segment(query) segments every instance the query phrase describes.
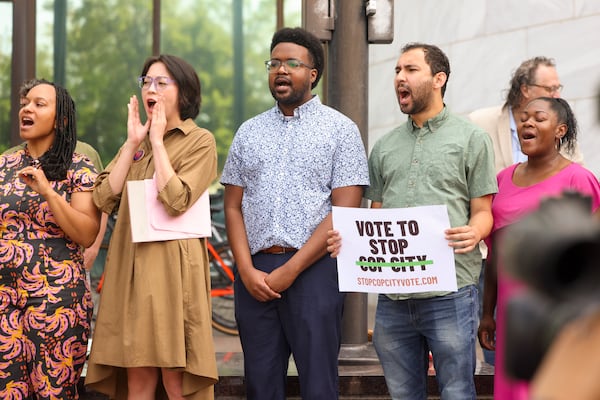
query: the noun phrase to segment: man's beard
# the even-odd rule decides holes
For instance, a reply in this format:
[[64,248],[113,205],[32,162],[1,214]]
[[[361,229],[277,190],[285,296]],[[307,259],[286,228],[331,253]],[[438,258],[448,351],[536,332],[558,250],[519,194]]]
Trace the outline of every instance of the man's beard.
[[411,103],[404,105],[400,104],[400,108],[403,113],[409,115],[413,115],[418,114],[424,111],[428,108],[432,101],[433,94],[432,89],[432,82],[426,82],[421,84],[413,90],[411,90]]
[[291,86],[290,85],[290,89],[289,94],[282,96],[278,94],[274,88],[270,88],[271,93],[274,99],[280,104],[286,106],[293,106],[302,104],[303,101],[306,95],[306,92],[311,90],[309,85],[303,89],[306,90],[298,90]]

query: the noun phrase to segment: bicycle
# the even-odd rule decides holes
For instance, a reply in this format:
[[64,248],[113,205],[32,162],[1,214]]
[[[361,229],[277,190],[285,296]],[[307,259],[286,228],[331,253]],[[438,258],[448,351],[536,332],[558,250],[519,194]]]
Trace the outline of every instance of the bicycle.
[[231,249],[227,240],[225,224],[219,221],[219,215],[223,212],[222,201],[222,192],[215,194],[211,194],[211,222],[212,236],[207,241],[207,246],[209,258],[211,282],[212,314],[212,326],[219,331],[231,335],[238,335],[237,324],[235,320],[234,297],[234,291],[233,287],[235,263]]

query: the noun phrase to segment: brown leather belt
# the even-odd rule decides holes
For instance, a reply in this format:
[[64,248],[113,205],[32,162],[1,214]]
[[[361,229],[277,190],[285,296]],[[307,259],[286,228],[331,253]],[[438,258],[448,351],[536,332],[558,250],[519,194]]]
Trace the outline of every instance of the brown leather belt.
[[265,249],[260,250],[259,253],[274,254],[283,254],[287,253],[296,252],[297,250],[296,248],[279,246],[275,245]]

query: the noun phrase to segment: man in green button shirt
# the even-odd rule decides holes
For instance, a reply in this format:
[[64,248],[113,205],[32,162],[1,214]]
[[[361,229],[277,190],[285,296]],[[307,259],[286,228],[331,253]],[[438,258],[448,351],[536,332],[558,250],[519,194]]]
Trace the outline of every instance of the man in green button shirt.
[[476,361],[476,336],[478,321],[477,281],[482,266],[478,243],[489,234],[492,225],[491,198],[497,190],[492,143],[486,132],[466,120],[449,112],[443,101],[450,70],[448,58],[437,46],[413,42],[404,47],[396,64],[394,85],[401,111],[409,116],[408,121],[382,137],[374,146],[369,158],[370,185],[364,196],[372,201],[372,208],[398,208],[446,204],[452,227],[445,234],[450,246],[454,248],[458,292],[434,292],[388,295],[379,295],[374,332],[374,344],[382,364],[387,385],[393,399],[425,399],[427,395],[428,352],[431,350],[442,399],[476,399],[474,380]]

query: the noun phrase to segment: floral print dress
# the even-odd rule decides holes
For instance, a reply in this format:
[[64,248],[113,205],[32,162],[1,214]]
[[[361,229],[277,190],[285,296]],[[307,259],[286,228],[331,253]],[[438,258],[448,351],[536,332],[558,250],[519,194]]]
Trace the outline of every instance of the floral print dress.
[[[0,156],[0,399],[78,399],[77,384],[85,363],[91,316],[93,307],[83,265],[83,252],[79,245],[66,236],[57,224],[46,200],[18,178],[17,171],[34,162],[26,148],[13,153]],[[91,191],[96,175],[94,167],[85,156],[75,153],[65,180],[50,182],[54,190],[69,202],[74,192]]]

